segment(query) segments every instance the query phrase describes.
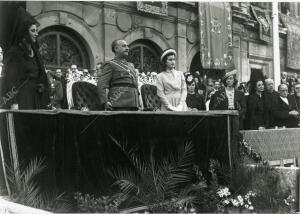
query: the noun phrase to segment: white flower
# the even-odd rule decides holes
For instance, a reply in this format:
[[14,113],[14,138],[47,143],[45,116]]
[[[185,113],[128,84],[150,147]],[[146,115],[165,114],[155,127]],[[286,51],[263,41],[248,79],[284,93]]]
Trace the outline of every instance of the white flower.
[[190,212],[194,213],[196,211],[195,208],[191,208],[190,211]]
[[224,200],[224,203],[227,205],[230,203],[229,200]]
[[239,206],[239,202],[235,199],[231,199],[231,201],[233,205],[234,206],[238,207]]
[[243,202],[243,197],[240,195],[238,195],[237,198],[240,202]]
[[247,208],[248,210],[249,207],[248,203],[247,205],[246,203],[245,208]]
[[249,206],[249,210],[254,210],[254,207],[253,206]]

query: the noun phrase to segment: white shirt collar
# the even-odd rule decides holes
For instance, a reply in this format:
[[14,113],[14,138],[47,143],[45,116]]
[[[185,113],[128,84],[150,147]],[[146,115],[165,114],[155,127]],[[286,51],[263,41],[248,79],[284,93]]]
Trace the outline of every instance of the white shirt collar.
[[282,100],[283,101],[288,105],[289,105],[288,99],[284,97],[281,97],[280,95],[280,97]]

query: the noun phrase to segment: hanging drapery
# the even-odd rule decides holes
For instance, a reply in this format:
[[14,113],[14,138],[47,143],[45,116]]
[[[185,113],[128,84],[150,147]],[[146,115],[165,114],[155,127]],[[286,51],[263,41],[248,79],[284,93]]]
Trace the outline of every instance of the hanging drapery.
[[285,26],[288,30],[287,35],[287,48],[286,63],[286,67],[293,69],[300,69],[300,24],[299,19],[281,14],[280,15],[282,20]]
[[272,22],[270,18],[270,15],[268,11],[251,5],[251,8],[254,15],[259,24],[259,36],[260,40],[270,43],[272,42]]
[[200,56],[203,69],[229,69],[234,67],[233,60],[232,33],[232,21],[231,8],[229,3],[223,2],[224,3],[216,2],[199,2],[199,18],[200,40]]

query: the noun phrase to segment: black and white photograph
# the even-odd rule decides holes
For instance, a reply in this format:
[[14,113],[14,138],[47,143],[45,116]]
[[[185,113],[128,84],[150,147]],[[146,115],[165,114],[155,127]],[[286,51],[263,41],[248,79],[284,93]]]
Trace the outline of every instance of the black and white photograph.
[[300,213],[300,26],[300,2],[268,1],[149,1],[16,1],[0,1],[0,214],[93,213],[291,213]]

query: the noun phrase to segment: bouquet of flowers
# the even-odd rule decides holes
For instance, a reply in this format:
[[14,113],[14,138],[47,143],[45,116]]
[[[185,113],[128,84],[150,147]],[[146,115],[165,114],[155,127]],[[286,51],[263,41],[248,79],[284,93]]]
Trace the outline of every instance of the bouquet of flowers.
[[225,212],[229,209],[227,208],[234,207],[240,209],[246,209],[251,212],[252,211],[254,210],[254,207],[252,202],[251,199],[256,196],[256,195],[257,194],[252,191],[248,191],[244,196],[240,195],[237,195],[235,198],[230,192],[228,187],[223,187],[225,188],[222,188],[217,191],[217,195],[220,200],[217,206],[220,212]]
[[138,78],[139,82],[141,82],[143,84],[150,84],[152,85],[156,83],[157,73],[155,72],[150,72],[152,73],[148,72],[146,75],[144,72],[142,72],[138,74]]

